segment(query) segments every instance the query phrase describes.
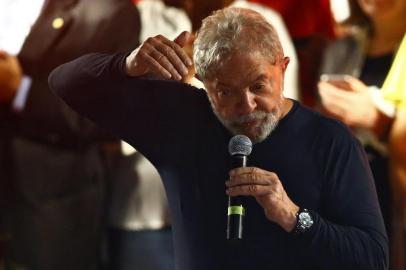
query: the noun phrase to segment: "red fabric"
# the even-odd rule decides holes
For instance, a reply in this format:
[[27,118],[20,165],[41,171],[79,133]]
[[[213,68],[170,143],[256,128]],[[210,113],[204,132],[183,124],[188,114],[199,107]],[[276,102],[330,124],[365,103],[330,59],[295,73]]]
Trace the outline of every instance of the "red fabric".
[[330,4],[329,0],[256,0],[248,0],[251,2],[259,3],[270,7],[279,12],[283,18],[293,39],[307,37],[314,34],[322,34],[332,38],[334,35],[334,19],[330,8]]

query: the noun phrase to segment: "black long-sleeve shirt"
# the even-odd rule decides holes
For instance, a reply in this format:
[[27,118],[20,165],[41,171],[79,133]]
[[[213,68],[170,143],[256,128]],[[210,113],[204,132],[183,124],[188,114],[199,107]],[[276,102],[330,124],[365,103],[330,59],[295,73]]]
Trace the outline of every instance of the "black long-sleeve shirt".
[[71,107],[122,138],[139,150],[156,166],[163,180],[167,192],[172,217],[177,268],[181,270],[248,269],[313,269],[346,269],[367,270],[386,269],[388,264],[388,242],[378,204],[370,170],[363,151],[359,143],[342,124],[317,114],[295,102],[293,107],[267,139],[255,145],[249,159],[249,165],[277,173],[289,197],[299,206],[310,209],[315,222],[310,230],[301,235],[293,235],[267,219],[262,209],[252,197],[245,197],[246,213],[243,241],[230,243],[225,237],[227,200],[225,186],[230,166],[227,144],[232,135],[222,126],[213,113],[204,90],[177,82],[126,77],[123,72],[124,54],[109,55],[91,54],[66,64],[54,70],[49,79],[51,88]]

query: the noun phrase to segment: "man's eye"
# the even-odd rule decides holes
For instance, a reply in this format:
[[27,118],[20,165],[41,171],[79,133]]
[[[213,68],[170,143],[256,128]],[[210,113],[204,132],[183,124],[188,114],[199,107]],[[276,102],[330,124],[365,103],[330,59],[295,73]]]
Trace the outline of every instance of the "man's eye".
[[230,91],[226,89],[223,89],[218,91],[218,95],[221,97],[229,96],[230,95]]
[[261,84],[263,83],[259,84],[256,84],[252,87],[251,88],[252,91],[261,91],[265,88],[265,84]]

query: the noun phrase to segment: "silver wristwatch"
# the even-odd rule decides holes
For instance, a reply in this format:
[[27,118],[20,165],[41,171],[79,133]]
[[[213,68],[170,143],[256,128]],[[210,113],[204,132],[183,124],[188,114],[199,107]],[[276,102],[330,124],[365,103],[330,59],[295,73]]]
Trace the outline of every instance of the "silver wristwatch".
[[310,229],[314,222],[311,214],[307,209],[301,208],[300,208],[298,212],[296,214],[296,221],[297,219],[296,225],[294,231],[295,234],[300,234]]

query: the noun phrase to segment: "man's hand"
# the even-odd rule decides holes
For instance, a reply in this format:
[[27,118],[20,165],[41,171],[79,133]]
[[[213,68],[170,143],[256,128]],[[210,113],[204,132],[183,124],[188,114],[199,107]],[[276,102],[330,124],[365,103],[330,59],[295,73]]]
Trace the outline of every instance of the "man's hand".
[[188,69],[193,64],[190,58],[182,48],[188,41],[190,34],[187,32],[183,32],[173,41],[169,40],[161,35],[149,38],[129,55],[126,59],[125,72],[130,76],[140,76],[148,74],[152,74],[159,79],[170,79],[179,81],[188,74]]
[[17,57],[9,55],[4,51],[0,50],[0,103],[6,103],[11,102],[20,84],[22,76],[22,70]]
[[283,187],[281,182],[275,173],[267,171],[254,167],[242,167],[230,171],[230,179],[226,183],[227,188],[226,193],[230,196],[253,196],[259,204],[263,207],[266,217],[270,220],[280,225],[285,231],[289,232],[293,230],[296,223],[296,214],[299,210],[299,207],[290,200]]

